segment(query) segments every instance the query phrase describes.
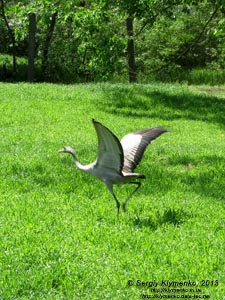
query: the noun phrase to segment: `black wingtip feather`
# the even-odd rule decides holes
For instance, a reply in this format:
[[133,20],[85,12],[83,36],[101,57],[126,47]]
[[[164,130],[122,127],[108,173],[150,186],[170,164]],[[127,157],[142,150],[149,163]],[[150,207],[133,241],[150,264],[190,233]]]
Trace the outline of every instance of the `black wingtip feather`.
[[105,127],[103,124],[96,120],[97,119],[92,118],[93,125],[94,124],[100,124],[100,125]]

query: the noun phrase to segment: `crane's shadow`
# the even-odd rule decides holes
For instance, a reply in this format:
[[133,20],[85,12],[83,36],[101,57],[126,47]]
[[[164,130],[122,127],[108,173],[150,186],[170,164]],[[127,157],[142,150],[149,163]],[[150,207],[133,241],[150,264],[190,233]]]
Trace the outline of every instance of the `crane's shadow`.
[[166,225],[173,225],[177,227],[180,227],[184,222],[185,224],[185,220],[190,218],[192,216],[184,210],[182,209],[178,209],[176,210],[174,209],[169,208],[163,212],[163,214],[158,211],[157,211],[155,215],[153,215],[146,217],[140,217],[137,215],[132,219],[133,223],[134,226],[140,228],[147,227],[153,231],[157,230],[158,228],[163,226]]

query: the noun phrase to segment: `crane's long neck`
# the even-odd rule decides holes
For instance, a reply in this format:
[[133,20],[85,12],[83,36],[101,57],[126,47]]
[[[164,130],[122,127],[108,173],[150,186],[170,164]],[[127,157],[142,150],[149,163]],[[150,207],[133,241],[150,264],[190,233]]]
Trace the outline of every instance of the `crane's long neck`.
[[87,170],[86,169],[85,166],[80,163],[77,158],[75,151],[70,151],[72,152],[68,152],[73,156],[74,162],[77,168],[83,171]]

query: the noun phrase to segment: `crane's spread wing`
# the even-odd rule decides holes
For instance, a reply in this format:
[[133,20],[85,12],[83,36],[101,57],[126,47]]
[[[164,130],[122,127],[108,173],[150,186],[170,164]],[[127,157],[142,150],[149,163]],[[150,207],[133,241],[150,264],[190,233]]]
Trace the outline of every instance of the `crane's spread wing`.
[[107,128],[100,123],[92,119],[92,121],[96,130],[98,138],[98,155],[96,164],[99,168],[100,167],[113,170],[118,173],[122,175],[123,159],[124,161],[123,149],[117,137]]
[[133,133],[128,134],[123,137],[121,141],[121,144],[123,148],[124,156],[124,162],[123,171],[127,173],[132,173],[135,168],[138,164],[142,158],[143,155],[146,148],[151,142],[153,140],[158,137],[163,133],[167,131],[167,130],[161,127],[154,127],[156,128],[152,128],[140,130]]

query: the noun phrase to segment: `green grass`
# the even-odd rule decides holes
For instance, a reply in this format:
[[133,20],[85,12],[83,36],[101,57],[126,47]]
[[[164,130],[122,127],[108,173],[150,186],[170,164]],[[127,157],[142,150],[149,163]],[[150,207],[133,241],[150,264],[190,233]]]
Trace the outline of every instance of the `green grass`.
[[213,69],[207,68],[203,68],[201,69],[197,68],[188,72],[184,72],[184,78],[186,77],[187,82],[190,84],[202,84],[216,86],[224,84],[225,72],[223,69],[219,68]]
[[[178,85],[111,85],[107,84],[70,86],[43,84],[22,84],[0,84],[0,128],[1,132],[0,151],[0,299],[55,299],[142,299],[142,294],[152,294],[148,287],[128,286],[127,280],[155,281],[195,281],[202,290],[198,295],[209,294],[212,299],[224,300],[224,265],[225,245],[224,241],[225,159],[225,92],[222,88],[213,90],[206,87],[196,88]],[[96,179],[75,169],[71,156],[57,153],[58,149],[66,145],[74,146],[81,162],[85,164],[95,160],[97,140],[91,121],[92,116],[103,123],[120,137],[133,130],[160,125],[167,127],[169,131],[149,146],[142,161],[137,170],[147,176],[141,188],[128,203],[128,212],[117,217],[115,202],[103,184]],[[131,187],[114,187],[119,199],[125,199]],[[210,286],[201,286],[203,280],[211,280]],[[220,283],[215,286],[215,279]],[[190,294],[186,292],[175,295]]]

